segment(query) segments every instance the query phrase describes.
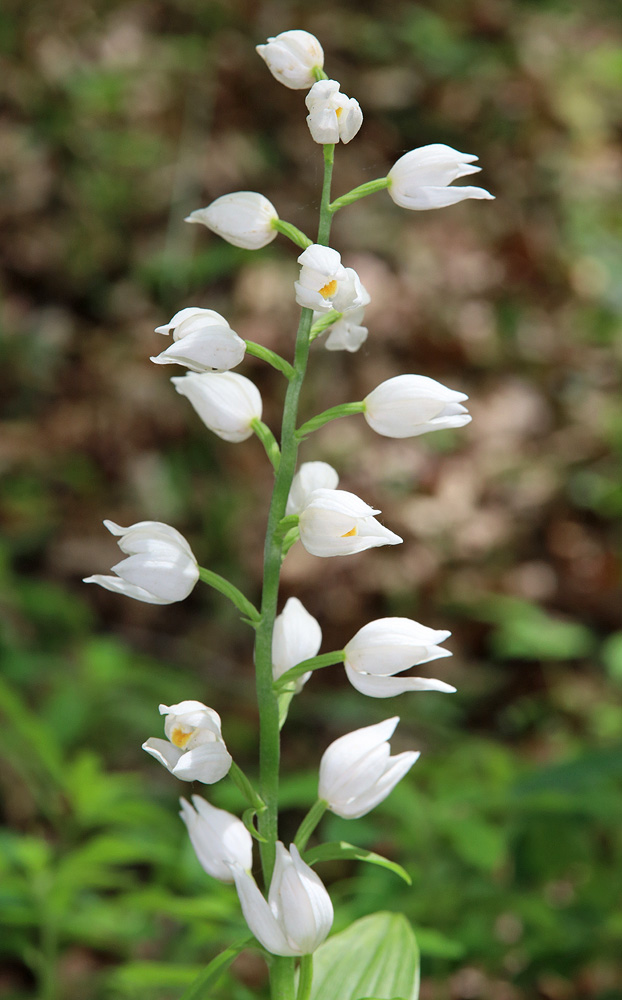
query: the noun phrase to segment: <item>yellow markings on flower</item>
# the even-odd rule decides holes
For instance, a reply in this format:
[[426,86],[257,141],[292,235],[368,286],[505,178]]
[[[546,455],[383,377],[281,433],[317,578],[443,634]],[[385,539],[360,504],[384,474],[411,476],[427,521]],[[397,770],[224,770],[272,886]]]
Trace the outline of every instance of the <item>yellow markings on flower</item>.
[[355,525],[353,528],[341,536],[342,538],[356,536],[357,532],[357,528]]
[[337,287],[337,279],[333,279],[330,281],[319,290],[319,292],[325,299],[335,294]]
[[186,732],[180,727],[176,727],[173,731],[170,738],[172,743],[180,749],[184,749],[193,734],[194,730]]
[[338,119],[341,115],[343,111],[343,107],[340,106],[335,109],[335,112]]

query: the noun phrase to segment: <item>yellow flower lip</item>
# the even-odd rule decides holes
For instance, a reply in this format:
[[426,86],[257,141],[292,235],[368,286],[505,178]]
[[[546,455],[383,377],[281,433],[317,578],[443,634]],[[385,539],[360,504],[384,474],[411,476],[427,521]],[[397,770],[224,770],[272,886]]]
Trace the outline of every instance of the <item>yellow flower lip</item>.
[[319,289],[319,292],[325,299],[335,294],[338,284],[336,279],[333,279]]
[[357,528],[355,525],[353,528],[341,536],[343,538],[356,536],[357,532]]
[[181,727],[177,727],[173,731],[170,738],[172,743],[180,749],[184,749],[193,734],[194,730],[190,730],[189,732],[185,732]]

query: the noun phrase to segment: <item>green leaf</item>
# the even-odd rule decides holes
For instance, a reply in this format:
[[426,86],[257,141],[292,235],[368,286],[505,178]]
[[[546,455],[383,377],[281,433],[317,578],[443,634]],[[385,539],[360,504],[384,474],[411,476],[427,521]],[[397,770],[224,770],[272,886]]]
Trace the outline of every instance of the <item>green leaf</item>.
[[379,1000],[417,1000],[419,992],[419,952],[411,926],[402,914],[381,912],[360,919],[344,931],[333,936],[318,949],[314,956],[314,974],[310,1000],[358,1000],[369,997]]
[[318,862],[347,859],[359,860],[382,867],[391,871],[405,881],[408,885],[412,885],[412,880],[408,873],[398,864],[389,860],[374,852],[350,844],[344,841],[324,843],[304,853],[304,859],[307,864],[312,865]]
[[252,939],[248,937],[231,946],[211,961],[182,996],[180,1000],[209,1000],[207,990],[215,985],[221,976],[237,956]]

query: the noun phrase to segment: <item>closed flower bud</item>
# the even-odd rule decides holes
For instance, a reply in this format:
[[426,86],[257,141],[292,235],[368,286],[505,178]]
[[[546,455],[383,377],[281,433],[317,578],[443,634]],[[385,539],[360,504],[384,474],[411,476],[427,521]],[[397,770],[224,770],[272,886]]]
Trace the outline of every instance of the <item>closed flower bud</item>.
[[322,69],[324,62],[323,50],[317,38],[308,32],[296,29],[283,32],[275,37],[269,37],[266,44],[256,46],[256,50],[276,79],[290,89],[309,89],[314,83],[316,78],[313,72],[315,68]]
[[322,313],[334,310],[342,313],[357,309],[368,304],[370,298],[354,269],[342,267],[340,254],[334,249],[316,244],[312,244],[298,258],[301,268],[299,279],[295,284],[296,300],[300,305]]
[[316,489],[310,496],[300,515],[299,526],[301,542],[310,554],[322,557],[353,554],[373,547],[402,543],[402,539],[375,520],[375,515],[379,513],[354,494],[342,490]]
[[487,190],[474,186],[448,187],[455,179],[478,172],[481,168],[472,165],[478,156],[462,153],[444,144],[433,144],[409,151],[398,159],[387,175],[389,182],[388,191],[394,202],[401,207],[414,210],[426,210],[445,207],[467,199],[484,199],[489,200],[495,198]]
[[329,328],[329,332],[324,344],[326,349],[332,351],[343,350],[353,353],[357,351],[367,339],[368,329],[361,324],[364,316],[364,307],[360,307],[346,313]]
[[323,144],[334,144],[340,141],[347,143],[357,134],[362,124],[363,116],[358,101],[341,93],[339,82],[332,80],[320,80],[313,85],[305,100],[309,114],[306,120],[314,141]]
[[277,237],[277,231],[273,226],[273,222],[278,219],[278,214],[270,201],[258,192],[241,191],[225,195],[217,199],[205,208],[193,211],[184,221],[202,224],[234,246],[251,250],[259,249],[267,245]]
[[155,364],[181,364],[194,372],[201,373],[208,371],[225,371],[235,367],[243,360],[246,348],[245,342],[231,329],[227,321],[217,312],[207,309],[188,307],[177,312],[167,325],[158,327],[155,332],[173,335],[173,343],[158,355],[150,358]]
[[196,374],[192,373],[171,379],[177,391],[187,397],[200,418],[206,426],[224,440],[231,442],[240,442],[251,436],[253,432],[251,424],[254,419],[260,419],[262,412],[262,402],[260,394],[254,383],[245,377],[232,372]]
[[385,799],[420,756],[419,752],[407,751],[391,758],[389,741],[400,718],[394,717],[377,724],[362,728],[337,739],[327,749],[321,758],[318,797],[328,803],[329,810],[346,819],[361,818]]
[[365,398],[364,416],[370,426],[378,433],[387,437],[402,438],[417,436],[432,430],[461,427],[470,422],[471,417],[461,402],[469,398],[463,393],[452,390],[431,378],[420,375],[403,374],[392,378],[382,383]]
[[172,706],[159,705],[160,714],[166,716],[164,729],[167,739],[150,738],[141,746],[176,777],[186,781],[198,781],[208,784],[216,782],[225,776],[231,767],[232,759],[227,750],[221,734],[221,717],[212,709],[197,701],[187,700]]
[[[272,667],[274,680],[299,663],[317,655],[322,641],[322,632],[318,621],[308,612],[297,598],[293,597],[288,599],[282,612],[275,619],[272,643]],[[307,672],[298,679],[296,689],[298,693],[312,673]]]
[[332,490],[337,488],[339,481],[339,476],[335,469],[327,463],[319,461],[303,463],[293,479],[287,502],[286,511],[287,515],[299,514],[307,502],[312,492],[317,489],[323,488]]
[[189,595],[199,578],[198,564],[186,539],[175,529],[161,522],[145,521],[124,528],[109,520],[104,520],[104,525],[114,535],[119,537],[118,545],[127,558],[111,568],[117,576],[94,575],[84,579],[84,583],[96,583],[108,590],[151,604],[168,604],[183,600]]
[[451,656],[451,652],[438,645],[450,636],[451,632],[433,630],[407,618],[393,617],[373,621],[362,627],[344,648],[344,664],[349,681],[359,692],[372,697],[382,698],[391,697],[409,691],[435,690],[445,692],[454,692],[455,688],[441,680],[419,677],[393,677],[412,666],[418,666],[439,658]]
[[296,847],[292,844],[288,852],[280,841],[276,843],[276,859],[267,902],[263,897],[252,876],[237,863],[231,867],[244,916],[250,929],[260,943],[272,954],[293,957],[309,954],[315,951],[328,935],[333,921],[333,908],[328,894],[321,880],[311,868],[303,862]]
[[222,882],[234,882],[230,864],[237,863],[245,870],[252,868],[252,837],[242,821],[226,811],[213,806],[200,796],[193,795],[191,804],[184,798],[180,799],[181,808],[180,815],[186,826],[193,847],[200,864],[207,873]]

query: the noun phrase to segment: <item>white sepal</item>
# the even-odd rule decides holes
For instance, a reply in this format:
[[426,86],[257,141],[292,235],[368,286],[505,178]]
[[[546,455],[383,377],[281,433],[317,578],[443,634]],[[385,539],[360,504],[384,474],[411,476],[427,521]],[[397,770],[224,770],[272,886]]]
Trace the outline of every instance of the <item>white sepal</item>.
[[420,375],[403,374],[392,378],[380,384],[364,400],[365,407],[364,414],[367,423],[380,435],[395,438],[417,436],[432,430],[461,427],[470,422],[471,416],[461,402],[468,398],[466,394],[450,389],[432,378]]
[[187,541],[177,530],[162,522],[144,521],[124,528],[109,520],[104,520],[104,525],[114,535],[119,536],[118,546],[127,557],[111,568],[117,576],[94,575],[84,579],[84,583],[96,583],[108,590],[151,604],[169,604],[185,599],[191,592],[199,578],[198,564]]
[[251,424],[255,418],[260,419],[262,414],[262,401],[259,391],[250,379],[232,372],[191,374],[171,379],[177,391],[188,399],[204,424],[220,437],[229,442],[240,442],[251,436],[253,432]]
[[253,250],[262,248],[276,238],[277,232],[272,223],[279,217],[272,203],[260,193],[254,192],[242,191],[221,196],[205,208],[193,211],[184,221],[202,224],[233,245],[245,249]]
[[327,463],[321,461],[303,462],[293,479],[287,502],[286,511],[287,515],[299,514],[305,505],[311,493],[318,488],[336,489],[339,482],[339,476],[335,469]]
[[232,759],[227,750],[221,734],[221,722],[219,714],[199,701],[187,700],[171,706],[159,705],[160,714],[166,715],[164,728],[167,740],[152,737],[141,746],[179,779],[187,781],[200,781],[207,784],[216,782],[226,775],[231,767]]
[[260,943],[272,954],[293,957],[313,953],[327,936],[333,923],[333,908],[328,894],[320,879],[310,867],[303,862],[296,847],[292,844],[288,852],[280,841],[276,843],[276,860],[267,901],[263,897],[252,876],[238,864],[232,864],[232,871],[244,916],[250,929]]
[[[304,607],[299,599],[291,597],[287,601],[281,613],[275,618],[272,643],[272,660],[273,680],[277,679],[288,670],[305,660],[317,655],[322,642],[322,632],[319,623]],[[312,673],[308,671],[298,679],[296,689],[298,693]]]
[[230,327],[225,318],[213,310],[188,307],[175,314],[168,325],[156,328],[155,332],[173,335],[173,343],[158,355],[149,359],[158,364],[179,364],[185,366],[194,372],[201,373],[208,371],[225,371],[234,368],[243,360],[246,349],[245,343]]
[[391,758],[388,740],[392,735],[400,718],[394,717],[377,724],[362,728],[339,738],[330,745],[322,756],[320,767],[318,796],[327,802],[330,810],[345,819],[358,818],[366,814],[387,797],[392,790],[420,756],[419,752],[407,751]]
[[299,526],[301,543],[313,555],[324,557],[353,554],[374,547],[390,544],[399,544],[404,540],[376,521],[375,515],[381,512],[371,507],[354,494],[342,490],[316,489],[310,495],[300,514]]
[[305,100],[309,114],[306,119],[311,135],[315,142],[322,144],[334,144],[340,141],[347,143],[357,134],[362,124],[363,117],[359,102],[341,93],[339,82],[332,80],[320,80],[313,85]]
[[345,647],[344,664],[348,678],[354,687],[365,695],[382,698],[394,696],[409,691],[435,690],[445,692],[455,692],[454,687],[440,680],[420,677],[393,677],[413,666],[418,666],[436,659],[451,656],[451,652],[438,645],[452,634],[447,631],[433,630],[413,620],[399,617],[377,619],[362,627]]
[[256,46],[256,51],[265,62],[273,76],[289,89],[307,89],[313,86],[316,78],[313,71],[316,68],[322,69],[324,62],[324,52],[317,38],[304,30],[295,29],[283,32],[274,37],[269,37],[266,44]]
[[472,163],[479,158],[475,155],[462,153],[444,144],[433,144],[409,151],[398,159],[387,175],[389,182],[388,191],[394,202],[401,207],[413,210],[426,210],[444,207],[470,198],[491,200],[495,197],[483,188],[469,186],[459,187],[448,187],[454,180],[477,172],[481,169]]
[[327,329],[328,335],[324,343],[325,348],[330,351],[344,350],[353,353],[357,351],[367,339],[368,329],[362,325],[364,314],[364,306],[344,313],[331,327]]
[[236,862],[245,870],[250,870],[252,866],[252,837],[241,820],[226,811],[213,806],[200,796],[192,795],[192,805],[184,798],[180,799],[181,808],[180,815],[186,826],[193,847],[200,864],[207,873],[222,882],[234,882],[230,865]]

